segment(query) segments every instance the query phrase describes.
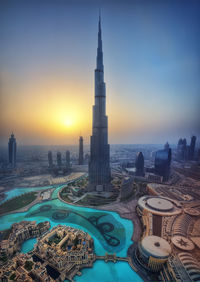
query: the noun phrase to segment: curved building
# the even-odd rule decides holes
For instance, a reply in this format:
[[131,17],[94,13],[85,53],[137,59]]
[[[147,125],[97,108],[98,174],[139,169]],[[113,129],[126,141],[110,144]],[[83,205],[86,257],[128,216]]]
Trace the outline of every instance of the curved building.
[[200,211],[196,210],[198,209],[190,208],[185,208],[184,211],[185,213],[191,216],[197,217],[195,216],[200,216]]
[[[184,269],[185,273],[186,271],[187,276],[184,275],[185,280],[182,279],[182,281],[191,281],[196,282],[200,281],[200,263],[195,260],[191,253],[186,252],[182,252],[178,254],[179,262],[180,260],[181,266],[183,268],[178,268],[180,269]],[[181,277],[183,276],[181,275],[180,275]],[[181,272],[180,274],[182,274]]]
[[187,237],[188,231],[188,227],[189,229],[190,224],[192,221],[192,217],[190,215],[186,214],[181,214],[180,216],[176,217],[176,219],[175,220],[172,228],[172,232],[173,236],[182,236]]
[[140,214],[142,214],[146,212],[148,212],[152,214],[163,216],[169,216],[176,215],[181,213],[181,210],[176,207],[173,202],[173,201],[167,198],[158,196],[147,196],[149,195],[141,197],[138,201],[138,207],[140,211]]
[[194,249],[195,247],[192,241],[187,238],[183,236],[173,236],[171,240],[174,245],[175,246],[180,249],[184,251],[190,251]]
[[136,176],[144,176],[144,157],[142,152],[138,152],[136,158],[135,164],[136,170]]
[[169,200],[168,198],[156,196],[143,196],[138,200],[137,211],[138,213],[142,218],[144,229],[144,236],[151,235],[162,236],[163,233],[165,228],[163,228],[163,218],[173,216],[181,213],[181,209],[179,209],[174,205],[173,201]]
[[168,259],[171,253],[171,248],[168,242],[162,238],[157,236],[146,236],[141,242],[138,247],[139,252],[138,257],[144,267],[154,272],[160,271],[162,269],[163,265]]

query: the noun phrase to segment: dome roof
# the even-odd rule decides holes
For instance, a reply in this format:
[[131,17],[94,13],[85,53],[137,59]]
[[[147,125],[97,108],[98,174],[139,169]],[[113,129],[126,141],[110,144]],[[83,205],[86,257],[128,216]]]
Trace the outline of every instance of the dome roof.
[[147,200],[147,204],[149,207],[159,211],[168,211],[173,209],[173,204],[169,200],[161,198],[155,197],[153,197]]
[[162,258],[165,258],[169,256],[171,252],[171,248],[168,242],[164,239],[160,237],[156,236],[147,236],[142,240],[141,245],[142,249],[148,253],[151,256]]

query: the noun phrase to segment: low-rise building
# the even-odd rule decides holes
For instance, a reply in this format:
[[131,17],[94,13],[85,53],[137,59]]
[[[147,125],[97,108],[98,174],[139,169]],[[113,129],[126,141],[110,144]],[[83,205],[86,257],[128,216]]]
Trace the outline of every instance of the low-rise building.
[[[50,228],[50,224],[48,221],[37,224],[36,225],[36,221],[22,221],[19,223],[14,223],[10,229],[10,230],[5,231],[10,234],[6,235],[6,239],[3,239],[0,243],[0,257],[2,261],[5,261],[10,257],[17,251],[20,250],[22,243],[27,240],[31,238],[37,237],[44,233],[45,232]],[[3,237],[5,236],[4,231],[2,232],[1,232]]]
[[89,234],[81,230],[66,226],[59,225],[55,227],[38,241],[35,249],[35,253],[37,254],[60,272],[65,271],[63,270],[69,271],[77,265],[85,265],[93,263],[94,259],[93,244],[93,240]]

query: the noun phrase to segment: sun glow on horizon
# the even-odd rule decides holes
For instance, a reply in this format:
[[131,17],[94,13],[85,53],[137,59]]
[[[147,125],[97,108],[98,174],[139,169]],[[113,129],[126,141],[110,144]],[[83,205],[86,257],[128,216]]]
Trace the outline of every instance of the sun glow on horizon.
[[69,128],[72,127],[74,125],[74,121],[73,123],[72,119],[69,119],[69,118],[65,120],[64,123],[68,129]]

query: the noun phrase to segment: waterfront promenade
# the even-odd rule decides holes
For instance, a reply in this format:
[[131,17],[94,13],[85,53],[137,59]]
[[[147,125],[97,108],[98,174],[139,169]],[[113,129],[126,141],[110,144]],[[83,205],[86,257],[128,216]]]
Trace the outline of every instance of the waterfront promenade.
[[137,272],[137,270],[135,266],[134,266],[130,257],[119,257],[115,255],[117,254],[110,254],[106,253],[105,256],[95,256],[95,259],[98,260],[104,260],[106,262],[110,262],[108,261],[112,262],[117,263],[115,262],[121,261],[128,262],[132,269],[136,272]]

